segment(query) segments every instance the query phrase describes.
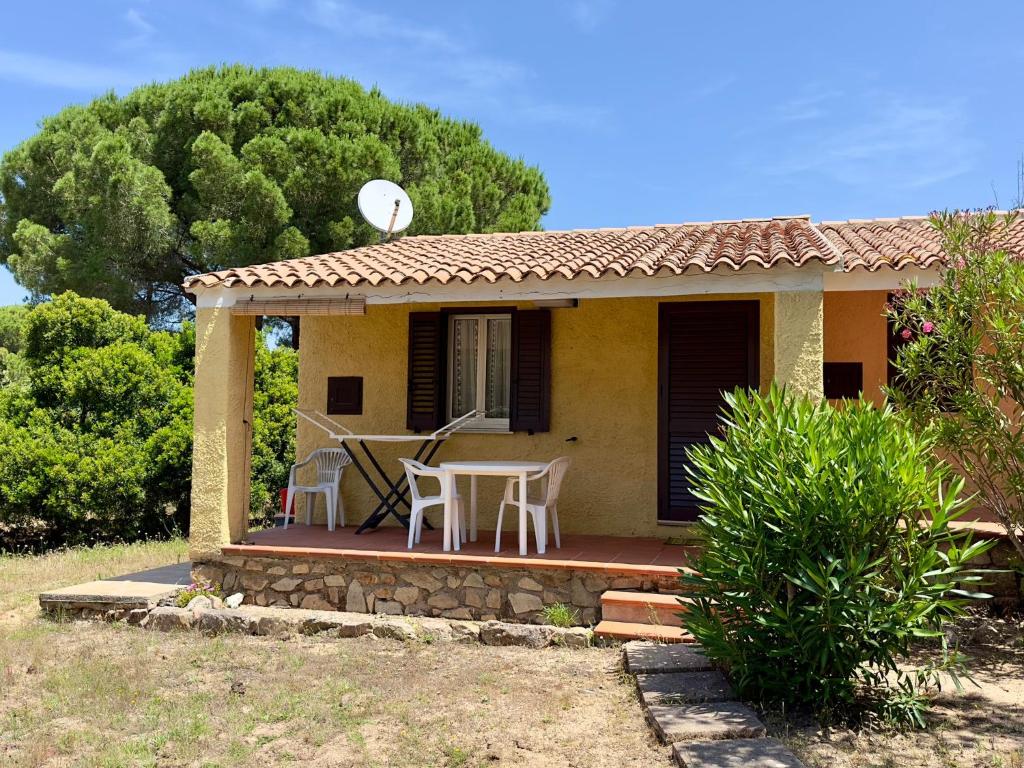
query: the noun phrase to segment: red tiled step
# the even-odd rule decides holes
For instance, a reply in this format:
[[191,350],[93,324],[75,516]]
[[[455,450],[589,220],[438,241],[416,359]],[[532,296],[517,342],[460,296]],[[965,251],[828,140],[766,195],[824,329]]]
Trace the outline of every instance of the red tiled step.
[[691,601],[684,597],[682,606],[677,596],[665,594],[610,590],[603,593],[601,598],[602,618],[606,620],[644,624],[661,625],[669,627],[679,627],[683,624],[677,614],[684,610],[685,604]]
[[595,628],[594,632],[597,636],[621,640],[645,639],[668,643],[692,643],[696,640],[681,627],[676,627],[619,621],[603,620]]

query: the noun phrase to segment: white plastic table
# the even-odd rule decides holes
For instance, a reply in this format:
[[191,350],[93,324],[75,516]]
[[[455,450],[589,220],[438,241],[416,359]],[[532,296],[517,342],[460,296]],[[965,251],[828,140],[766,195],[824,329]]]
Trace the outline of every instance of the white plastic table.
[[[543,470],[548,462],[517,461],[498,461],[455,461],[441,462],[439,467],[447,473],[446,492],[443,527],[444,531],[443,544],[444,551],[450,551],[452,544],[455,481],[458,475],[468,475],[471,479],[470,506],[470,526],[469,539],[475,542],[477,538],[477,476],[497,476],[517,478],[519,483],[519,556],[527,556],[528,529],[527,524],[527,475]],[[546,547],[546,518],[540,524],[537,534],[539,543],[538,554],[544,554]],[[460,543],[456,536],[455,545],[457,551],[460,547]]]

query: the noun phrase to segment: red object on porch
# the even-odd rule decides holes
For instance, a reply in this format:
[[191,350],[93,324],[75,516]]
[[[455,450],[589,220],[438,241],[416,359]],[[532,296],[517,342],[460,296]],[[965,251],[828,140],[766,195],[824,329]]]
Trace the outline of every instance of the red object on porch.
[[279,490],[279,492],[281,513],[284,517],[287,513],[286,507],[287,499],[287,488],[283,488]]

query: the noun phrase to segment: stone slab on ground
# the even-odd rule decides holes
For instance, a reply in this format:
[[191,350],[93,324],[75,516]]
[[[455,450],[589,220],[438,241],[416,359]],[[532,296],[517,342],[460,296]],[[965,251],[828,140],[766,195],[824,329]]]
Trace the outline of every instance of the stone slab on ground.
[[711,663],[699,648],[681,644],[666,645],[645,641],[633,641],[623,645],[627,671],[633,674],[710,671],[713,667]]
[[170,596],[179,590],[177,586],[157,582],[104,580],[91,582],[52,590],[39,594],[39,605],[45,610],[51,611],[70,606],[87,606],[99,608],[129,609],[154,607],[161,600]]
[[637,675],[637,685],[645,705],[658,704],[685,704],[729,701],[735,698],[732,688],[725,676],[719,671],[642,674]]
[[805,768],[791,751],[776,739],[766,738],[735,739],[705,742],[678,743],[673,745],[673,757],[681,768]]
[[765,736],[766,728],[752,709],[738,702],[718,702],[677,706],[673,705],[652,704],[646,708],[648,716],[658,737],[665,743],[699,740],[744,739]]

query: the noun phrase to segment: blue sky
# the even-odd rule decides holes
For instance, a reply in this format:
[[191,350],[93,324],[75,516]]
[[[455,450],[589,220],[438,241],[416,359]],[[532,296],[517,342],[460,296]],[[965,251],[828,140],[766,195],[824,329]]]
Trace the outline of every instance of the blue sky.
[[[1024,150],[1024,4],[1018,0],[967,5],[929,2],[793,3],[644,3],[589,0],[501,3],[345,2],[341,0],[249,0],[152,2],[12,3],[4,9],[6,34],[0,42],[0,152],[33,134],[40,118],[110,89],[123,93],[140,83],[177,77],[192,67],[233,62],[313,68],[375,84],[396,101],[423,101],[451,115],[477,121],[495,146],[541,167],[552,187],[553,205],[543,225],[556,229],[811,213],[815,220],[927,213],[934,208],[1010,203],[1016,195],[1016,165]],[[0,268],[0,304],[21,300],[22,292]]]

